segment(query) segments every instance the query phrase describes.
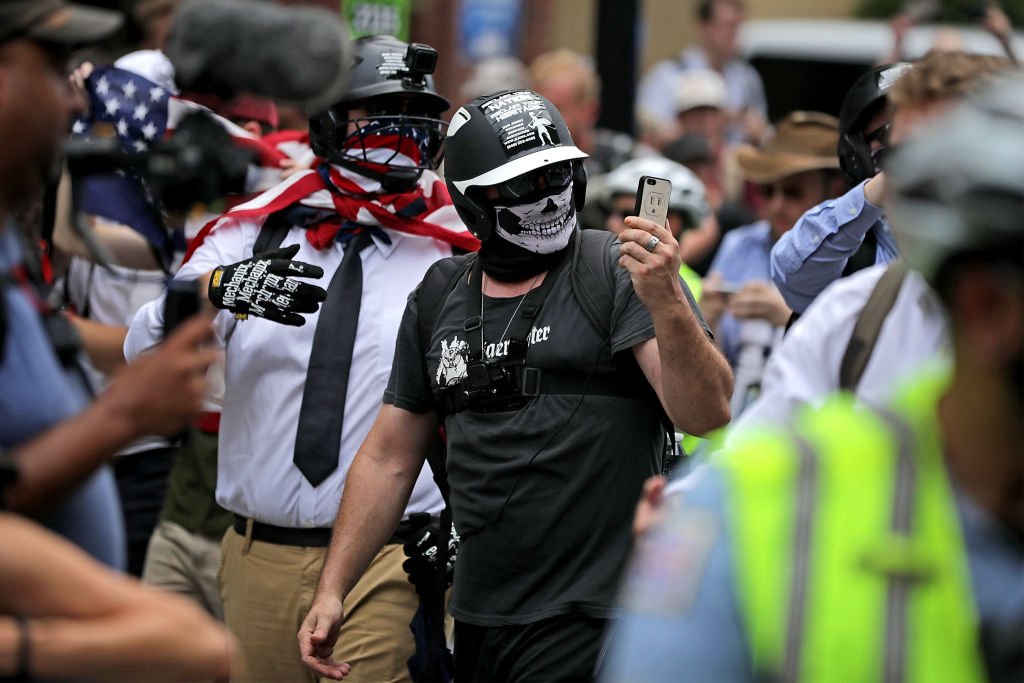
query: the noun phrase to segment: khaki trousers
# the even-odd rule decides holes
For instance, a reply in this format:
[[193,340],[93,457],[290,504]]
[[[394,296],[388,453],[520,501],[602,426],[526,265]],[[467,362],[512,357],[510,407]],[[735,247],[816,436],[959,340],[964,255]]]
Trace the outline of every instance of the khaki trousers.
[[[298,630],[311,605],[327,548],[297,547],[253,541],[231,529],[226,532],[222,544],[222,561],[219,579],[227,624],[240,641],[251,683],[315,683],[319,678],[301,662],[297,639]],[[418,606],[418,598],[401,565],[405,558],[401,544],[385,545],[345,601],[345,618],[335,651],[335,660],[352,664],[352,672],[345,680],[350,683],[378,683],[409,681],[407,662],[415,647],[409,624]]]
[[220,543],[204,536],[191,533],[178,524],[163,520],[156,527],[150,539],[142,576],[144,583],[176,592],[192,598],[212,615],[223,622],[224,614],[217,579],[221,555]]

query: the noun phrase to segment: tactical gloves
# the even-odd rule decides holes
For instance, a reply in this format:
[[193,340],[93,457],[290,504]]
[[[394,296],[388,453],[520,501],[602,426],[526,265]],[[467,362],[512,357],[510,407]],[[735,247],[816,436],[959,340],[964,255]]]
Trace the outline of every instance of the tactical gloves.
[[233,312],[238,319],[245,319],[250,315],[292,326],[303,326],[306,321],[302,313],[314,313],[326,296],[326,289],[299,281],[295,277],[321,278],[324,273],[322,268],[292,259],[300,249],[298,244],[256,255],[247,260],[217,268],[213,271],[208,290],[209,299],[215,307]]
[[[415,585],[418,590],[424,589],[429,590],[433,585],[435,573],[437,568],[441,534],[439,526],[436,521],[418,530],[412,538],[404,544],[404,552],[408,558],[403,564],[403,568],[409,576],[409,581]],[[455,564],[460,540],[458,535],[453,528],[448,541],[448,549],[445,570],[445,588],[452,586]]]

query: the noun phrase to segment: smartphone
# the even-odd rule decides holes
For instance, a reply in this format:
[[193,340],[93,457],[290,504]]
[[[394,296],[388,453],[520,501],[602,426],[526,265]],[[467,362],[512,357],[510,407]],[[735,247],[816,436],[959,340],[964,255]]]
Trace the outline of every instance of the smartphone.
[[198,282],[194,280],[172,280],[168,283],[164,309],[164,337],[168,336],[183,322],[199,312],[199,305]]
[[661,226],[666,226],[670,195],[672,186],[669,180],[652,176],[642,176],[639,181],[634,214],[638,216],[652,221]]

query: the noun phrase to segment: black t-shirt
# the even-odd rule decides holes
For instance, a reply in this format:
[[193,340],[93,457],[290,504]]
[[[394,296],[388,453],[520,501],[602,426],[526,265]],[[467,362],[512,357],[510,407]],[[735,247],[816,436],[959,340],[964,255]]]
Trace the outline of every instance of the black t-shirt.
[[[466,409],[445,419],[448,442],[447,461],[454,525],[462,536],[450,609],[459,620],[483,626],[530,623],[573,610],[600,617],[609,617],[623,565],[630,548],[632,515],[645,478],[660,471],[664,435],[657,406],[648,400],[601,395],[541,394],[519,410],[484,413]],[[568,268],[562,269],[532,327],[526,364],[541,370],[579,371],[582,375],[615,372],[614,354],[632,354],[631,347],[655,336],[651,315],[635,294],[627,271],[617,266],[619,246],[616,241],[608,253],[615,276],[613,328],[607,341],[588,320],[571,289]],[[398,337],[395,359],[384,401],[418,414],[434,409],[434,390],[465,377],[468,347],[464,330],[469,285],[464,278],[442,306],[424,365],[417,328],[416,292],[410,298]],[[490,357],[507,353],[503,335],[522,298],[498,299],[483,297],[484,352]]]

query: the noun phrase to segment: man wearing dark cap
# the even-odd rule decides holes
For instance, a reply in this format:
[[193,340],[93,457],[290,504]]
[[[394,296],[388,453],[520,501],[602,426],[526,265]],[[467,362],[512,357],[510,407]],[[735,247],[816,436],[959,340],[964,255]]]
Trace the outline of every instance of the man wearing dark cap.
[[119,13],[64,2],[60,0],[14,0],[0,2],[0,41],[7,42],[19,37],[69,47],[87,44],[107,37],[120,27],[123,18]]
[[124,563],[124,534],[113,480],[104,463],[111,454],[135,438],[148,433],[176,434],[198,407],[203,391],[202,374],[211,357],[198,346],[210,336],[209,326],[198,320],[186,326],[152,357],[127,370],[91,406],[78,362],[78,340],[61,314],[48,306],[37,251],[13,217],[37,199],[52,178],[73,109],[80,106],[63,70],[67,54],[75,46],[104,38],[121,24],[120,14],[53,0],[0,1],[0,164],[0,447],[5,475],[0,501],[6,508],[36,517],[106,563],[117,567]]

